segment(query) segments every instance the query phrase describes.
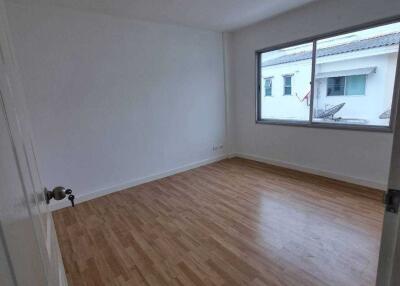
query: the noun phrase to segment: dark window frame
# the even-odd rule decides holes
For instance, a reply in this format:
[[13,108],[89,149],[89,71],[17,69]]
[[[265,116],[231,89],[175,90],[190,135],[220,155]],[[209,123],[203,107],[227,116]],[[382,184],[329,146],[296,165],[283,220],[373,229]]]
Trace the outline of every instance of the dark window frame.
[[[347,124],[320,122],[316,122],[312,120],[313,114],[314,85],[315,77],[316,45],[317,41],[343,34],[354,32],[370,28],[378,27],[384,25],[400,22],[400,16],[396,16],[394,17],[386,18],[334,31],[302,39],[280,44],[255,51],[255,63],[256,71],[255,75],[256,85],[256,101],[255,124],[262,124],[307,127],[316,128],[367,131],[393,133],[393,127],[397,114],[397,105],[400,95],[400,43],[398,49],[398,55],[395,76],[395,81],[393,90],[391,110],[391,114],[389,122],[389,126],[369,125]],[[282,119],[261,119],[261,86],[260,82],[261,76],[261,55],[263,53],[298,45],[306,44],[309,43],[313,43],[312,68],[311,82],[310,113],[308,121],[298,121]]]

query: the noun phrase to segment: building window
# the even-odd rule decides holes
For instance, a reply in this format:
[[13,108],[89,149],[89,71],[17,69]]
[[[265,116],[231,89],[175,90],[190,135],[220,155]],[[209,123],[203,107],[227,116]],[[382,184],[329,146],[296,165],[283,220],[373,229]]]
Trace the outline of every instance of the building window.
[[365,95],[366,75],[354,75],[350,76],[332,77],[327,78],[327,96],[341,96],[348,95],[346,96],[357,95]]
[[[257,52],[258,66],[258,81],[265,79],[264,96],[262,90],[258,90],[257,107],[257,122],[291,124],[310,126],[351,128],[355,127],[370,130],[390,130],[392,118],[391,112],[398,67],[397,67],[400,38],[400,21],[346,33],[338,33],[334,36],[320,37],[294,45],[283,45],[278,48],[267,49]],[[283,96],[267,98],[272,92],[272,83],[266,79],[283,75]],[[296,81],[292,79],[296,74]]]
[[344,95],[345,85],[345,77],[332,77],[327,79],[327,95],[329,96],[340,95]]
[[264,81],[264,86],[265,96],[272,96],[272,78],[265,78]]
[[292,75],[285,75],[284,77],[283,75],[284,83],[284,95],[292,95]]
[[366,75],[354,75],[352,76],[348,76],[344,79],[346,79],[345,86],[345,95],[365,95],[366,79]]

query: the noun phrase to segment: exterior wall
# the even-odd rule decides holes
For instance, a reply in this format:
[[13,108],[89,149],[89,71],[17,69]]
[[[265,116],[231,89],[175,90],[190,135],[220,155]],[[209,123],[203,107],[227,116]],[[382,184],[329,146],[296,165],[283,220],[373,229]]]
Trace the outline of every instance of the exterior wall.
[[[341,96],[327,96],[327,79],[320,79],[315,82],[315,94],[318,95],[314,103],[315,109],[324,110],[339,104],[345,102],[345,106],[334,116],[346,119],[357,119],[364,120],[365,124],[374,125],[383,125],[388,126],[390,119],[379,119],[379,115],[391,108],[391,104],[393,95],[394,79],[396,71],[397,58],[397,54],[393,52],[374,56],[369,55],[358,58],[357,53],[351,53],[352,59],[341,59],[338,57],[332,61],[326,61],[323,63],[317,64],[316,73],[320,73],[342,70],[347,70],[363,68],[376,67],[376,72],[367,75],[366,82],[366,88],[365,95]],[[397,46],[393,49],[397,50]]]
[[[302,61],[268,67],[263,67],[261,73],[262,78],[261,89],[262,98],[261,99],[261,114],[262,118],[292,119],[301,120],[308,120],[309,116],[309,107],[307,104],[307,100],[301,101],[310,90],[311,69],[312,63],[311,59],[306,61]],[[292,95],[284,95],[284,80],[283,76],[288,74],[292,74]],[[265,96],[265,83],[263,79],[268,77],[272,77],[272,96]]]

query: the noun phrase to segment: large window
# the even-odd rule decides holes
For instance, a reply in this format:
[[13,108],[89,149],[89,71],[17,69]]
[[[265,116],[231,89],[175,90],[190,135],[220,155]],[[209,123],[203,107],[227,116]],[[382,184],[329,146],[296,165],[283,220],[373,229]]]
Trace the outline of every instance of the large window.
[[353,127],[378,130],[389,130],[391,122],[393,96],[398,93],[394,91],[400,39],[400,23],[393,23],[327,37],[317,37],[313,40],[294,45],[284,45],[280,47],[257,52],[258,66],[258,81],[257,122],[292,124],[327,127],[331,126],[349,128]]

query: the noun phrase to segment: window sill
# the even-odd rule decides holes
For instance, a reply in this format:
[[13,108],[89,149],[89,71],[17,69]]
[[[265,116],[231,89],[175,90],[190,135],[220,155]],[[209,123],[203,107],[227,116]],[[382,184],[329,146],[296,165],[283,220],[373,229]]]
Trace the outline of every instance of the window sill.
[[281,120],[265,119],[259,120],[259,119],[254,123],[258,124],[273,125],[289,126],[298,127],[317,128],[326,129],[347,130],[360,131],[373,132],[392,133],[394,129],[390,126],[369,125],[345,124],[332,123],[314,122],[305,121],[289,120]]

